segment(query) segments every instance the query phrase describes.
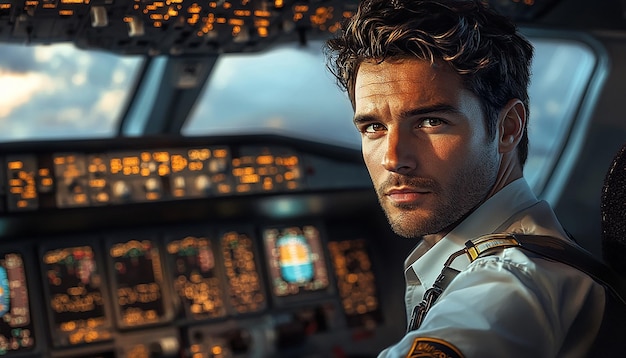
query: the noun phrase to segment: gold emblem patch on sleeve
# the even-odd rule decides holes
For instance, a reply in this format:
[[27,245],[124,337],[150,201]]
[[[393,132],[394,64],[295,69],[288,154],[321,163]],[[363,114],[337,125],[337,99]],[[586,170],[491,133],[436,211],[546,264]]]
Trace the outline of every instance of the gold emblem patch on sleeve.
[[441,339],[424,337],[419,337],[414,340],[414,342],[406,358],[463,358],[463,354],[452,344]]

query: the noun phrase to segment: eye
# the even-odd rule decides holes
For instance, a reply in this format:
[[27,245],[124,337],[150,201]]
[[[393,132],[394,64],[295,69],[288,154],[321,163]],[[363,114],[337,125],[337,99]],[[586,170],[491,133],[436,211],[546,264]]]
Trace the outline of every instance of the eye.
[[444,124],[443,120],[436,118],[426,118],[421,121],[418,126],[420,128],[431,128],[439,126],[443,124]]
[[377,123],[372,123],[362,127],[362,132],[367,133],[373,133],[383,131],[386,129],[383,124]]

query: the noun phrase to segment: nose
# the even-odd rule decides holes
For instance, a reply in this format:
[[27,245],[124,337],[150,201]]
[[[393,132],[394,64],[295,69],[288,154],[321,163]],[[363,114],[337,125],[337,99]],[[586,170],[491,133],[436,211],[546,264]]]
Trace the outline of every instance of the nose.
[[416,148],[413,147],[410,136],[410,133],[403,133],[402,131],[395,129],[389,129],[386,137],[384,153],[382,160],[382,165],[386,170],[400,174],[407,174],[416,168],[416,161],[415,152]]

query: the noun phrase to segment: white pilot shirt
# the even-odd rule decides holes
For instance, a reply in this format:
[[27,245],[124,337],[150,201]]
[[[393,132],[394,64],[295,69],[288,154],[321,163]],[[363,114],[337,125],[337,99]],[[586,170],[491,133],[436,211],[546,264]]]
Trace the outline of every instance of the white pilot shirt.
[[[494,255],[480,258],[470,264],[465,254],[455,260],[452,266],[461,271],[435,303],[427,314],[420,328],[405,335],[401,341],[380,353],[378,358],[405,357],[423,338],[449,345],[466,357],[534,357],[586,357],[599,329],[604,309],[605,295],[604,288],[585,274],[567,265],[542,258],[517,248],[507,248]],[[431,287],[451,254],[464,248],[465,241],[490,233],[510,232],[556,236],[567,240],[567,236],[547,203],[536,198],[523,177],[511,183],[490,198],[429,250],[421,242],[405,261],[406,294],[405,298],[407,318],[421,301],[426,290]]]

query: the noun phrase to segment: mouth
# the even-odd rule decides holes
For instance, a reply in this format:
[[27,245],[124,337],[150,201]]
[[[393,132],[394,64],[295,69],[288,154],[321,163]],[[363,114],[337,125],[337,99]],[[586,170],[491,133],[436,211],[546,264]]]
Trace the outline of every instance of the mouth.
[[391,202],[397,205],[405,205],[416,204],[422,200],[423,200],[425,196],[431,193],[431,192],[425,189],[415,188],[408,188],[404,187],[402,188],[393,188],[385,191],[384,196],[388,198]]

